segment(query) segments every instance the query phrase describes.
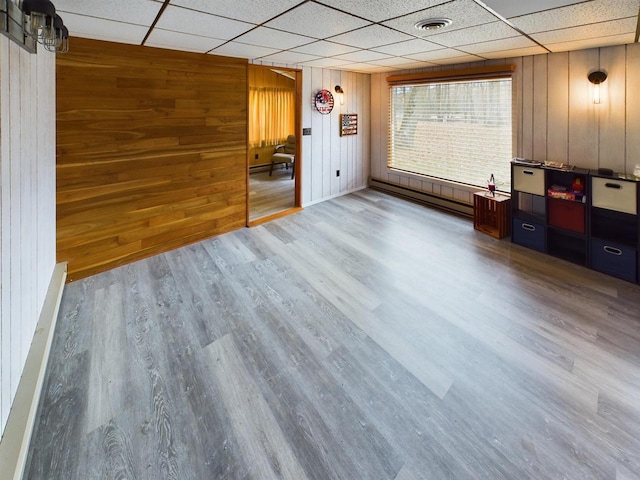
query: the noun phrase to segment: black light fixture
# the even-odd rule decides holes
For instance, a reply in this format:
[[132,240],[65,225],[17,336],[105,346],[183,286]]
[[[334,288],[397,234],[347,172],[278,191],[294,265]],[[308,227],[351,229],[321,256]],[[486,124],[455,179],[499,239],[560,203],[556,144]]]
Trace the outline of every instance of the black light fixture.
[[43,44],[46,50],[53,52],[58,52],[63,53],[68,51],[68,31],[63,22],[60,16],[56,14],[51,23],[52,24],[46,28],[50,28],[50,35],[46,36],[41,43]]
[[49,51],[60,53],[68,52],[68,31],[60,17],[56,13],[54,4],[49,0],[0,0],[0,33],[4,34],[31,53],[36,53],[36,42],[40,43]]
[[601,104],[601,89],[600,85],[607,79],[607,74],[602,71],[598,70],[591,72],[588,76],[588,80],[594,85],[593,100],[593,104]]
[[342,105],[344,104],[344,91],[340,85],[336,85],[334,91],[338,94],[341,106]]
[[55,7],[51,1],[47,0],[23,0],[22,7],[23,13],[29,17],[27,33],[35,38],[46,35],[45,31],[51,23],[56,14]]

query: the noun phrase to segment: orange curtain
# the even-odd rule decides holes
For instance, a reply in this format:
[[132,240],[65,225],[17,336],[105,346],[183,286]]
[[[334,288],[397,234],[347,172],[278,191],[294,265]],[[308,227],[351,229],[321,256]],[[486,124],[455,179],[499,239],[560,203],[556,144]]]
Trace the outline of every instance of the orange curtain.
[[250,147],[259,147],[284,143],[288,135],[294,134],[295,98],[295,91],[279,88],[268,88],[250,87],[249,96],[250,113],[249,118],[249,139]]

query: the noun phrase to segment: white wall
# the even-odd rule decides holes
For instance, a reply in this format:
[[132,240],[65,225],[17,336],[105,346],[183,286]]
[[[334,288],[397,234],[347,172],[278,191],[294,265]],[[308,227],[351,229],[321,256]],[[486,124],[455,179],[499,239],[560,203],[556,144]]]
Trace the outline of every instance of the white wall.
[[[369,75],[328,69],[303,67],[302,72],[303,81],[302,92],[303,101],[302,110],[302,128],[312,128],[312,135],[302,137],[301,187],[302,205],[306,206],[366,187],[369,175],[370,155],[371,84]],[[314,96],[320,89],[326,89],[332,92],[335,100],[334,109],[330,114],[322,115],[314,108]],[[340,137],[340,114],[358,113],[358,135]],[[344,105],[340,105],[334,89],[339,84],[344,90]],[[287,66],[256,61],[255,64],[271,66]],[[340,170],[340,177],[336,177],[336,170]]]
[[[514,151],[512,155],[542,161],[548,160],[562,162],[590,169],[605,167],[620,172],[632,173],[635,164],[640,162],[640,96],[637,92],[640,84],[640,44],[628,45],[525,57],[412,71],[406,73],[435,70],[447,70],[472,66],[502,64],[514,64]],[[420,177],[390,171],[387,167],[388,97],[387,74],[374,74],[371,80],[371,139],[371,176],[377,179],[472,204],[472,193],[477,188],[467,188]],[[588,72],[598,68],[605,70],[609,76],[603,86],[603,102],[594,106],[590,97],[590,85],[587,79]]]
[[55,200],[55,55],[41,48],[36,56],[27,52],[0,35],[0,432],[4,431],[11,404],[15,394],[55,264]]

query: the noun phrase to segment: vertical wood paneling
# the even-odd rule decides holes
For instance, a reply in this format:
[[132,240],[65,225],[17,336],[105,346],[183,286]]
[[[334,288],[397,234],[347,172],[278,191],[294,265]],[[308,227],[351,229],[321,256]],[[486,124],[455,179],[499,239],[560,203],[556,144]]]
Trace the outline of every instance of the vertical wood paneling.
[[579,165],[585,168],[598,168],[598,121],[596,109],[600,106],[592,103],[590,93],[590,85],[587,78],[589,71],[598,66],[598,51],[593,49],[580,51],[570,52],[569,57],[569,153],[568,162],[573,165]]
[[[331,190],[331,185],[335,174],[332,170],[332,152],[331,148],[332,134],[331,136],[332,117],[336,115],[335,109],[331,114],[323,115],[321,116],[322,126],[322,147],[323,183],[322,198],[328,198],[332,195]],[[322,69],[322,87],[331,91],[331,71],[327,69]]]
[[540,161],[547,161],[547,120],[548,110],[547,106],[548,90],[547,86],[548,78],[547,69],[548,55],[537,55],[533,57],[533,106],[533,122],[532,126],[533,130],[532,136],[533,140],[533,150],[531,158]]
[[523,96],[522,87],[523,83],[522,64],[522,57],[514,59],[515,70],[512,76],[512,103],[513,107],[512,116],[512,152],[514,152],[516,156],[522,157],[523,155],[522,149],[523,137],[523,112],[522,108],[523,102]]
[[[337,195],[343,188],[343,184],[347,181],[349,174],[347,166],[348,164],[348,155],[346,149],[343,148],[345,145],[344,139],[338,136],[332,135],[335,132],[339,132],[339,122],[340,114],[348,109],[348,104],[340,105],[338,95],[334,92],[335,85],[340,85],[347,88],[343,83],[340,71],[327,71],[330,77],[326,87],[334,96],[335,106],[333,112],[327,116],[329,120],[329,132],[328,132],[330,148],[330,168],[329,172],[330,178],[330,195]],[[335,174],[336,170],[341,170],[341,176],[337,177]]]
[[55,120],[55,55],[42,50],[36,55],[29,54],[4,37],[0,37],[0,431],[4,430],[14,396],[18,386],[55,263]]
[[519,156],[525,158],[533,158],[534,110],[534,76],[533,57],[529,56],[522,59],[522,66],[520,75],[522,79],[522,107],[521,111],[522,123],[522,142],[519,149]]
[[389,118],[390,96],[390,91],[385,79],[383,81],[380,91],[380,103],[382,110],[380,113],[380,125],[381,129],[379,138],[381,153],[380,161],[381,161],[380,169],[382,178],[387,180],[391,179],[387,165],[388,161],[388,146]]
[[386,155],[386,149],[384,152],[381,145],[382,138],[387,138],[387,132],[383,132],[381,126],[381,117],[383,110],[381,103],[381,90],[385,82],[381,74],[371,75],[371,98],[370,102],[371,114],[371,141],[370,170],[372,178],[381,179],[382,177],[381,166],[382,162],[381,157]]
[[[305,206],[358,189],[367,187],[369,158],[364,156],[365,149],[358,147],[365,137],[368,143],[370,128],[369,106],[370,98],[370,82],[369,75],[309,67],[303,67],[302,72],[303,97],[302,124],[304,128],[311,128],[313,134],[303,137],[303,154],[302,163],[304,174],[302,186],[302,205]],[[340,113],[359,113],[359,134],[353,137],[339,137],[339,119]],[[326,116],[317,112],[313,104],[315,94],[322,89],[327,89],[334,94],[335,102],[333,111]],[[341,85],[345,91],[345,104],[341,106],[334,91],[335,85]],[[339,178],[335,175],[338,168],[341,173]]]
[[10,128],[9,117],[10,113],[9,102],[9,71],[8,67],[9,53],[9,41],[5,36],[0,36],[0,177],[0,318],[0,433],[4,430],[11,403],[12,395],[10,387],[11,345],[10,339],[11,333],[10,313],[11,309],[11,278],[10,274],[11,254],[10,250],[11,246],[10,237],[11,226],[10,193]]
[[312,68],[310,90],[305,93],[302,97],[307,98],[312,106],[309,112],[311,119],[312,133],[311,140],[312,144],[310,161],[311,165],[310,169],[312,177],[311,202],[313,202],[323,198],[324,167],[323,162],[323,116],[318,113],[313,106],[315,92],[323,88],[323,69]]
[[[371,129],[369,124],[369,128],[363,128],[362,134],[360,140],[362,147],[362,160],[358,164],[358,175],[365,186],[370,176],[371,160]],[[358,75],[359,86],[361,109],[364,119],[372,120],[371,97],[371,78],[367,75]]]
[[22,289],[22,265],[27,262],[28,250],[23,250],[22,241],[27,242],[29,238],[23,238],[21,220],[26,217],[22,203],[21,176],[23,165],[23,149],[21,138],[22,114],[20,96],[22,81],[21,77],[20,56],[21,50],[15,43],[11,43],[9,49],[9,64],[10,76],[9,80],[10,104],[9,126],[10,132],[10,184],[10,235],[11,245],[10,249],[11,307],[9,315],[10,329],[10,380],[11,398],[15,395],[22,367],[21,359],[22,335],[23,308],[25,300],[24,296],[19,294]]
[[625,142],[626,82],[626,49],[617,47],[609,47],[600,49],[600,68],[607,72],[608,78],[603,87],[604,98],[602,104],[594,106],[599,119],[599,145],[598,166],[606,165],[615,171],[622,172],[626,170],[625,160],[626,152]]
[[629,173],[633,172],[635,164],[640,164],[640,95],[638,95],[638,87],[640,84],[640,44],[627,45],[626,72],[627,72],[626,85],[626,139],[626,172]]
[[568,158],[568,125],[569,117],[568,113],[569,97],[569,57],[568,53],[556,53],[548,55],[548,68],[550,73],[548,81],[548,112],[547,135],[547,156],[548,160],[558,162],[567,162]]
[[71,52],[58,56],[57,74],[58,126],[57,136],[58,260],[70,262],[68,279],[72,280],[244,226],[246,222],[247,106],[247,60],[181,52],[76,38]]
[[[312,135],[306,135],[302,137],[302,150],[303,160],[301,164],[303,168],[301,191],[302,195],[302,205],[309,204],[312,198],[312,189],[313,185],[312,181],[314,177],[313,172],[313,162]],[[309,95],[312,90],[312,69],[309,67],[304,67],[302,71],[302,128],[312,128],[313,134],[313,126],[311,120],[312,99],[309,98]]]

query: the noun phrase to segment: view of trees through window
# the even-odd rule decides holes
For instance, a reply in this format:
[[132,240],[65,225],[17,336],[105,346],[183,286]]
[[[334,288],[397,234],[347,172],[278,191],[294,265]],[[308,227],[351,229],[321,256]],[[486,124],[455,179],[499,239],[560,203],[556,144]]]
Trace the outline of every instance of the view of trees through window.
[[478,80],[391,86],[389,167],[484,188],[491,174],[495,175],[499,190],[510,191],[510,162],[512,158],[512,83],[510,78]]

